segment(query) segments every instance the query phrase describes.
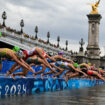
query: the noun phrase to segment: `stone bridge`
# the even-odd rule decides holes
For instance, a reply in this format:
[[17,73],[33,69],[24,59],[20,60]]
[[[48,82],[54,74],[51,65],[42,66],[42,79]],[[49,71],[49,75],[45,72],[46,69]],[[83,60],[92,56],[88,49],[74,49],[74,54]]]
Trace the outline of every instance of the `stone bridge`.
[[10,31],[8,31],[6,27],[2,27],[1,29],[0,27],[0,33],[1,31],[2,35],[0,38],[0,47],[3,47],[4,44],[6,44],[6,47],[10,46],[14,47],[12,46],[18,46],[22,49],[24,50],[28,50],[36,46],[37,47],[43,48],[46,52],[50,52],[54,54],[53,55],[57,54],[58,51],[63,51],[65,53],[65,57],[70,58],[71,54],[69,53],[71,52],[65,51],[59,48],[52,45],[52,46],[49,44],[45,44],[39,41],[38,39],[36,40],[32,37],[28,37],[23,34],[18,34],[14,32]]

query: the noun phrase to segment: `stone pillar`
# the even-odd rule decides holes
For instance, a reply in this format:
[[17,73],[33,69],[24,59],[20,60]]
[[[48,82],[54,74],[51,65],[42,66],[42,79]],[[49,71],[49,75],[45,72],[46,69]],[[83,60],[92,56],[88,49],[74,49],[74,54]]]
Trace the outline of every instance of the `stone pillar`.
[[80,42],[79,40],[80,47],[79,50],[79,52],[76,57],[78,63],[80,64],[84,62],[86,62],[86,58],[84,54],[83,44],[84,46],[85,42],[83,40],[83,39],[82,37]]
[[97,68],[100,64],[100,55],[99,40],[99,29],[100,19],[102,18],[100,14],[91,14],[87,15],[89,22],[88,20],[89,25],[88,34],[88,42],[87,51],[87,55],[89,59],[89,60],[93,65],[93,63],[97,65]]

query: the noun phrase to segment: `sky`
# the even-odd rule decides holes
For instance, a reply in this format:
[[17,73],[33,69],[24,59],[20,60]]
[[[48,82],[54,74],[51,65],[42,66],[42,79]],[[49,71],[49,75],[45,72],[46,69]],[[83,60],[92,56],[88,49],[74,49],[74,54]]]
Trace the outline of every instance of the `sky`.
[[[10,27],[14,29],[20,30],[20,20],[23,19],[24,21],[25,26],[24,27],[24,32],[32,36],[36,35],[35,34],[34,29],[35,31],[35,26],[38,26],[39,31],[38,33],[38,37],[42,39],[47,40],[47,32],[50,32],[50,42],[54,44],[57,44],[57,36],[60,36],[60,45],[61,47],[65,47],[65,42],[67,39],[69,44],[67,49],[75,51],[79,51],[79,46],[80,48],[79,42],[81,39],[82,38],[83,38],[85,42],[84,48],[85,50],[87,45],[88,39],[88,22],[87,13],[88,15],[91,11],[91,6],[87,3],[94,3],[98,0],[0,0],[0,15],[1,16],[4,10],[7,14],[6,26]],[[101,55],[104,55],[105,53],[104,48],[105,50],[105,35],[104,37],[105,29],[104,30],[105,22],[105,0],[101,0],[101,1],[98,8],[99,13],[103,16],[102,17],[100,24],[100,32],[99,41],[100,39],[99,45],[101,49]],[[0,22],[1,24],[2,22],[2,18],[0,17]]]

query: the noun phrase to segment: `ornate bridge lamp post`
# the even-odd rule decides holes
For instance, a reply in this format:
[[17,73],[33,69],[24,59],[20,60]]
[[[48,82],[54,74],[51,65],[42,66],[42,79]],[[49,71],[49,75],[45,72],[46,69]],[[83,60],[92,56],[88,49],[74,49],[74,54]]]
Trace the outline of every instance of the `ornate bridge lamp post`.
[[24,20],[22,19],[20,23],[21,29],[21,34],[23,34],[23,30],[24,24]]
[[82,37],[81,40],[79,43],[81,45],[80,50],[80,52],[83,52],[83,45],[86,43],[82,40],[84,39]]
[[67,48],[68,44],[68,40],[67,39],[65,45],[66,43],[66,52],[68,50],[68,46]]
[[47,39],[48,37],[47,43],[49,43],[50,33],[49,31],[47,34]]
[[58,41],[57,47],[59,47],[60,37],[58,35],[57,39],[57,43]]
[[7,18],[5,10],[2,15],[3,20],[3,24],[2,24],[5,28],[6,24],[5,26],[5,21]]
[[21,44],[22,42],[22,37],[24,24],[23,18],[20,22],[21,32]]
[[38,39],[37,32],[38,34],[38,27],[36,25],[35,30],[35,34],[36,32],[35,39]]

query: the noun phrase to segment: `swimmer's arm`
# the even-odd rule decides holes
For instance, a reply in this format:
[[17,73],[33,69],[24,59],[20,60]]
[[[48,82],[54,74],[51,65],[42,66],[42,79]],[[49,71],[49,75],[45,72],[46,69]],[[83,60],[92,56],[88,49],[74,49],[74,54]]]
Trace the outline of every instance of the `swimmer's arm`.
[[12,73],[13,72],[16,70],[18,69],[15,69],[18,64],[19,63],[14,63],[9,71]]
[[53,61],[56,62],[56,59],[52,57],[51,58],[48,54],[47,56],[48,58]]
[[29,65],[31,66],[35,66],[35,64],[33,63],[31,64]]
[[48,58],[53,61],[60,65],[62,64],[58,63],[54,57],[51,57],[47,55]]
[[14,71],[16,71],[16,70],[21,68],[21,65],[20,65],[16,67],[15,66]]
[[52,57],[55,59],[59,59],[57,58],[61,59],[61,57],[60,57],[56,55],[57,56]]
[[16,67],[12,69],[12,67],[10,71],[12,72],[16,71],[16,70],[21,68],[21,65],[20,65]]
[[63,60],[71,63],[73,64],[75,63],[71,60],[64,58],[60,58]]
[[69,66],[70,67],[75,71],[79,72],[83,72],[79,70],[72,65],[70,63]]
[[18,58],[14,55],[12,55],[13,60],[20,65],[26,68],[27,70],[28,68],[25,64],[18,60]]
[[75,63],[71,60],[58,56],[54,56],[55,60],[56,59],[60,58],[59,59],[72,63],[73,64]]
[[89,66],[86,64],[80,64],[80,66],[85,66],[87,70],[88,68],[89,70]]
[[65,77],[69,72],[70,74],[70,71],[66,71],[64,74]]
[[31,66],[25,62],[21,57],[20,60],[23,61],[21,62],[25,64],[32,73],[36,73],[35,72],[32,68],[33,67],[29,67]]
[[74,70],[83,74],[83,75],[87,76],[87,74],[81,71],[77,68],[75,68],[75,67],[71,65],[71,66],[73,69]]
[[105,71],[101,69],[100,71],[98,68],[95,68],[95,70],[99,71],[97,72],[103,71],[101,72],[105,73]]
[[102,69],[103,73],[105,73],[104,69],[103,71]]

